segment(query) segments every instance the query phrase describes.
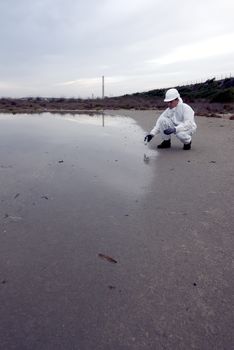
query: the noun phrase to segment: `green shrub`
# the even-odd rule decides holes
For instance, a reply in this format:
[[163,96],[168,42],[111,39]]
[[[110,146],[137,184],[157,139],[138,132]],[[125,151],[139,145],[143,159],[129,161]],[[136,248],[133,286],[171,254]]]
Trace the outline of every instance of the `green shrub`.
[[215,94],[213,98],[212,97],[211,102],[227,103],[234,102],[234,88],[232,87],[219,92]]

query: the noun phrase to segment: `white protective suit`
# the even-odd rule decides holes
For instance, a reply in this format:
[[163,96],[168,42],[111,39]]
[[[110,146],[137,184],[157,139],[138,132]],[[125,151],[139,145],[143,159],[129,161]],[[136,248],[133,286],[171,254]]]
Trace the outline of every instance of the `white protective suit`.
[[168,108],[161,114],[157,120],[155,127],[149,132],[154,136],[160,133],[164,141],[165,140],[170,140],[171,136],[164,134],[164,130],[168,128],[175,128],[176,130],[175,135],[183,144],[187,144],[191,142],[191,135],[197,130],[197,126],[194,120],[194,112],[192,108],[188,105],[180,98],[179,97],[179,102],[176,107],[172,109]]

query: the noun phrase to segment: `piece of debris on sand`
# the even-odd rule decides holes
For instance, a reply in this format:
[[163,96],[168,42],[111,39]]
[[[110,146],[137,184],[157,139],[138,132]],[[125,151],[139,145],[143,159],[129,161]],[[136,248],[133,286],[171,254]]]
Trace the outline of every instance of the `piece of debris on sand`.
[[97,255],[102,259],[106,260],[111,263],[117,263],[117,261],[111,257],[107,255],[100,253]]

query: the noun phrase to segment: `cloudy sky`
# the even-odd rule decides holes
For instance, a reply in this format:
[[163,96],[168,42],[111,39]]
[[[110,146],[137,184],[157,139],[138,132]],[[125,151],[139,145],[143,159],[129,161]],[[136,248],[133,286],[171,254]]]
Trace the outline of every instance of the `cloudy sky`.
[[184,83],[200,81],[208,78],[234,75],[234,28],[233,24],[234,6],[233,0],[107,0],[0,0],[0,96],[18,97],[33,96],[76,97],[100,97],[102,93],[102,76],[105,76],[105,96],[113,96],[159,88],[170,87]]

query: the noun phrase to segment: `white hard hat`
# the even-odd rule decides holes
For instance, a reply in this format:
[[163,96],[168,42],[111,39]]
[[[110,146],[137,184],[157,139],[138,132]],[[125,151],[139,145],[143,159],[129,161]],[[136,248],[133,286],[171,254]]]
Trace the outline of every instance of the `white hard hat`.
[[180,97],[180,95],[177,89],[173,88],[170,89],[166,91],[168,92],[166,92],[164,102],[169,102],[175,100],[175,99]]

